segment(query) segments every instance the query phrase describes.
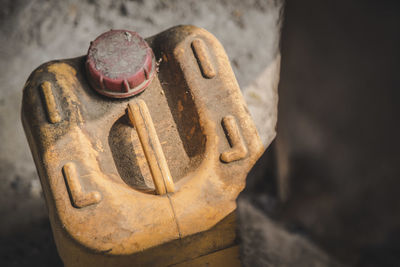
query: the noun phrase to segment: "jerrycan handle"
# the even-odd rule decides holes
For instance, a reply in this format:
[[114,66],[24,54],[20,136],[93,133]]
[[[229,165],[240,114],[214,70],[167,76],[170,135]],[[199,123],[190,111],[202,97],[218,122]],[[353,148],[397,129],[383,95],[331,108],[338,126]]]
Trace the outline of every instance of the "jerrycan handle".
[[127,112],[130,122],[137,132],[146,158],[148,162],[153,181],[156,189],[156,194],[161,195],[174,192],[174,183],[158,137],[150,114],[146,104],[143,100],[139,100],[132,103],[128,104]]

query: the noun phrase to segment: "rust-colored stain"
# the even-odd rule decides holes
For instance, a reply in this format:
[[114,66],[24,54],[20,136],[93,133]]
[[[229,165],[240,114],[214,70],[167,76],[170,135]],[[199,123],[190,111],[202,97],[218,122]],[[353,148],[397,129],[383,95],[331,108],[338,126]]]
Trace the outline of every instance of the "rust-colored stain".
[[131,98],[112,99],[99,95],[88,83],[85,70],[86,56],[46,63],[33,72],[25,86],[22,107],[22,121],[40,177],[58,250],[65,266],[157,266],[203,264],[219,267],[221,262],[234,266],[238,264],[235,225],[236,198],[245,186],[246,175],[264,150],[245,103],[223,47],[213,35],[203,29],[192,26],[178,26],[147,39],[156,59],[162,58],[155,77],[143,92]]

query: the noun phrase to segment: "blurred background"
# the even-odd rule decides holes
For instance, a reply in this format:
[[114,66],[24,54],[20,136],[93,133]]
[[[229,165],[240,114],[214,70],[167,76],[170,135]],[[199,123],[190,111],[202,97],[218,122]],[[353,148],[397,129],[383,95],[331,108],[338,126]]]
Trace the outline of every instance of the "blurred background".
[[[399,165],[399,128],[398,123],[400,78],[398,74],[400,38],[400,8],[396,1],[328,1],[306,0],[301,1],[263,0],[174,1],[136,0],[97,1],[91,0],[45,1],[2,0],[0,15],[0,205],[0,266],[62,266],[54,244],[38,177],[20,122],[20,109],[23,86],[30,73],[39,65],[49,60],[75,57],[86,53],[89,43],[105,30],[122,28],[136,31],[144,38],[179,24],[192,24],[207,29],[219,39],[225,48],[261,137],[267,149],[248,177],[248,185],[238,201],[242,260],[245,266],[400,266]],[[279,76],[279,103],[277,92]],[[278,113],[278,125],[275,131]]]
[[[272,218],[280,222],[290,233],[297,233],[307,237],[341,263],[352,266],[400,266],[400,202],[399,198],[400,174],[400,129],[399,125],[400,105],[400,77],[398,73],[400,58],[400,20],[399,15],[400,7],[398,1],[321,1],[313,0],[289,1],[285,5],[281,42],[282,59],[280,76],[277,138],[264,156],[262,166],[269,166],[257,179],[249,178],[246,196]],[[274,202],[273,194],[281,201],[271,208],[268,204]],[[276,192],[268,192],[265,188],[275,188]],[[264,176],[264,186],[260,185]]]

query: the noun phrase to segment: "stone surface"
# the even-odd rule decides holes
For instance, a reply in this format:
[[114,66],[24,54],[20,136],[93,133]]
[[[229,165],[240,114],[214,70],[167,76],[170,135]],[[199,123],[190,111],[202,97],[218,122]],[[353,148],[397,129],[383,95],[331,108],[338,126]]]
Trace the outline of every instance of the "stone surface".
[[289,232],[284,228],[267,216],[261,211],[256,208],[246,198],[239,201],[240,234],[242,241],[241,251],[242,257],[242,262],[243,266],[296,266],[300,267],[313,266],[343,266],[335,261],[323,251],[301,234],[293,232]]

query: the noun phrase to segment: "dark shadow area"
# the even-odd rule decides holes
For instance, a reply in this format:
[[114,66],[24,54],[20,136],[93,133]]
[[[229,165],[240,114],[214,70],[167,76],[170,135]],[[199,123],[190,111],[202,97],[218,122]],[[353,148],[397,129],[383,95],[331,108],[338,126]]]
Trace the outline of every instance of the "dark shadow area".
[[20,229],[15,233],[11,233],[1,236],[0,241],[0,252],[1,266],[13,267],[11,266],[22,267],[26,266],[28,267],[45,266],[62,267],[63,265],[58,255],[51,231],[49,220],[46,218],[34,223],[30,224],[28,228],[24,229]]
[[239,199],[244,199],[248,201],[260,210],[271,217],[273,218],[279,206],[279,196],[277,180],[277,176],[276,143],[274,140],[261,157],[256,163],[247,176],[246,185],[245,189],[240,193]]
[[400,266],[398,234],[400,227],[400,203],[399,198],[400,178],[400,129],[398,116],[400,112],[400,77],[398,73],[400,61],[400,6],[398,1],[328,1],[306,0],[302,1],[287,1],[282,36],[282,55],[278,128],[278,143],[283,147],[289,170],[288,176],[278,177],[288,181],[288,200],[280,211],[279,218],[288,225],[297,229],[302,229],[331,254],[354,266]]

